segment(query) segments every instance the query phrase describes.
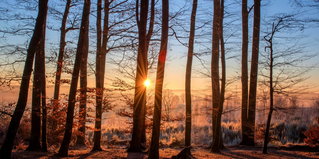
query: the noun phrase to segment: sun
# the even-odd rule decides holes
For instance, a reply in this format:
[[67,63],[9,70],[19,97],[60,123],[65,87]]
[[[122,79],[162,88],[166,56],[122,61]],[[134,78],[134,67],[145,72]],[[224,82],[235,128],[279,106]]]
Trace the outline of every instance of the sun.
[[143,84],[144,84],[144,85],[147,89],[151,84],[150,80],[148,79],[146,79]]

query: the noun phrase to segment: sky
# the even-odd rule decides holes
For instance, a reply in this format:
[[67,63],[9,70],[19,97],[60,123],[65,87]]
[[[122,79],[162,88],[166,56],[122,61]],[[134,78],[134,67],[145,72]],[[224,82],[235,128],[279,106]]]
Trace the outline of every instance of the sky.
[[[172,36],[169,40],[168,60],[166,66],[165,72],[164,87],[167,89],[183,91],[185,83],[186,58],[187,48],[180,45],[178,43]],[[296,7],[292,6],[289,0],[272,0],[267,2],[263,5],[261,10],[262,24],[264,23],[264,20],[278,13],[289,13],[297,10]],[[229,78],[239,76],[240,74],[240,46],[241,48],[240,40],[238,41],[241,37],[237,37],[233,38],[230,38],[230,45],[226,46],[230,50],[229,56],[238,56],[227,61],[227,74]],[[306,27],[308,28],[301,33],[304,37],[299,40],[306,46],[305,53],[308,54],[318,54],[319,48],[319,24]],[[192,90],[203,90],[210,91],[210,79],[198,73],[204,70],[198,59],[194,58],[192,85]],[[232,10],[232,17],[236,18],[240,21],[235,21],[230,27],[226,29],[226,32],[230,32],[240,36],[241,34],[241,25],[240,20],[241,16],[240,7],[240,1],[228,1],[228,3],[232,2],[231,8]],[[198,17],[208,19],[212,18],[211,12],[209,8],[213,7],[211,2],[205,1],[201,1],[199,5]],[[317,65],[307,74],[311,77],[307,81],[308,85],[310,85],[313,90],[317,92],[318,88],[317,82],[319,79],[319,67]],[[188,1],[184,7],[185,1],[183,0],[170,1],[171,9],[175,10],[181,7],[190,8],[190,1]],[[47,48],[48,49],[49,44],[58,42],[59,33],[48,30],[46,39],[48,39]],[[10,44],[23,43],[28,37],[17,39],[16,37],[12,37],[0,42],[12,43]],[[109,63],[106,64],[106,76],[112,76],[114,73],[114,67]],[[316,17],[318,14],[318,8],[311,10],[307,10],[309,17]],[[317,56],[308,61],[311,65],[316,64],[319,64],[319,56]],[[201,57],[206,63],[208,68],[210,68],[210,55]],[[232,89],[240,89],[240,81],[238,81],[233,84]],[[89,78],[89,86],[94,86],[94,75]],[[154,87],[154,74],[149,77],[151,80],[151,87]],[[262,53],[263,49],[264,41],[260,41],[260,50]],[[112,82],[106,79],[106,87],[110,86]],[[6,27],[5,23],[0,23],[0,27]],[[35,12],[27,12],[26,14],[34,15]],[[211,24],[206,27],[209,31],[211,28]],[[10,2],[6,0],[0,3],[3,7],[5,1]],[[266,27],[262,27],[261,32],[265,31]],[[208,49],[212,44],[206,43]],[[191,14],[189,9],[186,14],[187,15]],[[210,37],[211,35],[207,33],[206,37]],[[185,21],[190,20],[186,16]],[[189,28],[189,26],[185,24],[185,28]],[[296,34],[294,33],[288,33],[287,35]],[[200,42],[203,39],[196,39]],[[107,62],[111,62],[110,61],[107,57]],[[94,51],[93,47],[90,51]],[[199,21],[197,25],[199,25]]]

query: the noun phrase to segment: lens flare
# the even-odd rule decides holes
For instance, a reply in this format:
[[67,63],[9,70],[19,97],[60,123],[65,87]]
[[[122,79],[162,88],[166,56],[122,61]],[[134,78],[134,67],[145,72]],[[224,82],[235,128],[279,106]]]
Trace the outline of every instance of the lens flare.
[[144,86],[148,88],[151,84],[150,80],[148,79],[147,78],[144,82]]

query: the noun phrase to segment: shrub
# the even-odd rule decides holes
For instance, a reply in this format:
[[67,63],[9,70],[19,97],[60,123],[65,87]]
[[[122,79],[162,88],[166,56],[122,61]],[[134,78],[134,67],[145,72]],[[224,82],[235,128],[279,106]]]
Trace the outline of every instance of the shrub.
[[305,132],[304,133],[306,137],[305,141],[304,139],[305,143],[306,143],[310,146],[312,147],[316,147],[319,146],[319,126],[315,126],[317,127],[312,127]]

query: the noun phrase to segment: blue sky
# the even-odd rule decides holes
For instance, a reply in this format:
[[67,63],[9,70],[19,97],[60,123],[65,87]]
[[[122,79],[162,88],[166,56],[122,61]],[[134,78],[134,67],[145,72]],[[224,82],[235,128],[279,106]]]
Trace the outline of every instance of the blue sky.
[[[167,64],[165,77],[165,81],[167,88],[176,89],[184,89],[184,83],[185,69],[186,59],[185,57],[187,50],[185,47],[175,45],[178,44],[174,38],[170,38],[169,60]],[[267,4],[261,8],[261,14],[263,19],[278,13],[287,13],[299,10],[292,6],[289,0],[272,0],[263,2]],[[307,49],[305,50],[309,53],[318,53],[319,47],[319,33],[318,31],[319,27],[319,23],[316,27],[312,26],[306,29],[302,34],[304,37],[301,41],[307,44]],[[205,89],[209,88],[210,81],[197,74],[198,70],[202,70],[198,61],[194,57],[194,69],[193,88],[201,89]],[[205,0],[206,1],[200,1],[199,6],[199,11],[202,17],[209,19],[213,17],[208,13],[212,11],[212,3]],[[228,67],[228,75],[235,76],[240,69],[239,61],[233,60],[229,60]],[[57,43],[59,38],[59,33],[48,30],[46,39],[48,39],[47,44],[53,43]],[[234,2],[238,2],[236,5],[236,3],[232,6],[234,17],[240,18],[240,0],[232,1],[228,0],[227,3]],[[310,73],[311,77],[308,82],[316,83],[319,79],[319,71],[318,66]],[[183,0],[177,0],[171,1],[171,9],[176,9],[183,6],[186,2]],[[13,44],[17,43],[21,43],[30,37],[18,39],[15,37],[9,38],[4,42]],[[315,17],[318,13],[318,8],[311,10],[307,10],[307,16],[311,17]],[[238,29],[237,34],[241,36],[240,29],[241,31],[240,20],[235,23],[234,30]],[[319,60],[319,56],[317,56],[310,61],[312,63],[317,63]],[[231,55],[239,55],[238,49],[234,49]],[[228,46],[230,49],[241,46],[239,44],[238,44]],[[188,0],[187,3],[189,6],[183,7],[190,9],[191,2],[192,1]],[[210,56],[205,56],[207,57],[203,57],[209,64]],[[0,2],[1,5],[5,5],[5,1],[12,3],[8,0],[4,0],[4,1]],[[7,26],[3,22],[0,26],[1,27]],[[185,20],[187,21],[190,19],[186,16]],[[190,10],[185,14],[190,15]],[[185,25],[185,28],[189,29],[189,26]],[[111,68],[111,66],[107,64],[107,68]],[[263,41],[261,41],[261,48],[263,44]],[[207,44],[209,48],[211,44]],[[208,26],[209,31],[211,26]],[[52,4],[53,0],[49,3]],[[59,21],[55,24],[58,25]],[[262,47],[260,50],[263,51]],[[27,14],[32,14],[28,12]],[[51,21],[50,23],[55,23]],[[207,35],[208,37],[211,35]]]

